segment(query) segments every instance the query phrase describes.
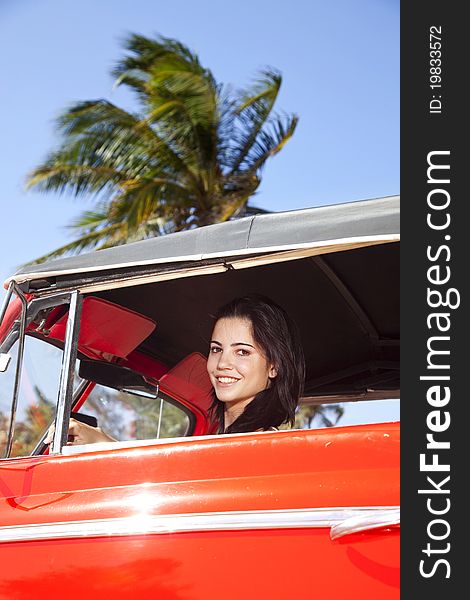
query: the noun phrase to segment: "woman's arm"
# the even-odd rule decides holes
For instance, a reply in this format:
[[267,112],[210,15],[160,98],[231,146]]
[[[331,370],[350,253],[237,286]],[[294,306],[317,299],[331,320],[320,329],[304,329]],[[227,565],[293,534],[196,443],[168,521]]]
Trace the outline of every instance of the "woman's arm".
[[[84,423],[71,418],[69,423],[68,440],[67,445],[79,445],[103,442],[118,441],[104,432],[103,432],[100,427],[93,427]],[[48,444],[52,443],[55,428],[53,424],[49,429],[48,433],[45,439],[45,443]]]

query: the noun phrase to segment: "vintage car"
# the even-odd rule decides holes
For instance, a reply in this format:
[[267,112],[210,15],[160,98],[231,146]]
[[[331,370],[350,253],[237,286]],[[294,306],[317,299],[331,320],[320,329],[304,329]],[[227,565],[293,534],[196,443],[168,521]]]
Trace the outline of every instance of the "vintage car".
[[[110,598],[209,599],[270,598],[399,599],[399,422],[308,428],[312,415],[351,402],[399,399],[399,197],[377,199],[250,217],[23,268],[8,280],[0,320],[0,598]],[[296,427],[272,431],[219,435],[207,413],[213,396],[205,365],[214,312],[222,303],[247,292],[263,293],[282,305],[299,325],[308,369]],[[66,445],[70,415],[99,425],[119,441],[82,445]],[[52,443],[44,443],[51,422],[56,423]]]

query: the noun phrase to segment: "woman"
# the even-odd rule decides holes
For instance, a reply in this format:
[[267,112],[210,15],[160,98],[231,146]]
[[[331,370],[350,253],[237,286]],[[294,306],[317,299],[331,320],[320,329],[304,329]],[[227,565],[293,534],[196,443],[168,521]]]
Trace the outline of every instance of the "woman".
[[275,429],[283,423],[294,424],[295,410],[302,392],[305,370],[303,352],[296,325],[282,308],[270,299],[259,295],[249,295],[234,300],[222,307],[217,313],[210,346],[207,368],[214,390],[214,401],[211,408],[211,412],[219,427],[219,433],[230,433],[269,430]]
[[[207,369],[214,391],[214,400],[210,410],[212,418],[216,421],[219,433],[229,433],[274,430],[283,423],[294,424],[295,410],[302,392],[305,371],[303,352],[296,325],[281,307],[268,298],[258,295],[250,295],[233,300],[220,308],[215,317],[215,323],[211,338]],[[68,445],[76,445],[116,440],[101,430],[71,418]],[[51,431],[46,443],[50,443],[52,436]]]

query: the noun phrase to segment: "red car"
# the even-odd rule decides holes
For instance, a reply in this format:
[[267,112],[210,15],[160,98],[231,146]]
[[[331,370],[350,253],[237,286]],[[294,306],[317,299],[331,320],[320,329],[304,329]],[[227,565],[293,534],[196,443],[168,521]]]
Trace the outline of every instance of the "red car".
[[[399,422],[317,427],[319,417],[331,426],[348,402],[399,399],[399,197],[386,198],[257,216],[46,263],[22,270],[6,281],[7,294],[0,315],[0,511],[0,598],[136,598],[181,599],[244,598],[399,598]],[[219,305],[245,292],[263,293],[284,307],[300,327],[307,366],[306,385],[294,429],[217,436],[208,414],[212,391],[205,367],[212,315]],[[78,446],[66,444],[70,415],[101,427],[120,441]],[[51,445],[44,443],[52,421],[56,428]]]

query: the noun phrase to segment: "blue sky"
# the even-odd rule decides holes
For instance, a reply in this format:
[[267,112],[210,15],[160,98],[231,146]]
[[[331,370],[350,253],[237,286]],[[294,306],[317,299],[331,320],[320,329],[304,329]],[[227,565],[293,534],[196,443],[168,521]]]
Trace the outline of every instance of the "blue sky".
[[269,65],[283,72],[283,84],[277,108],[298,114],[301,119],[293,139],[265,168],[263,182],[252,204],[276,211],[399,194],[399,0],[239,0],[234,4],[212,0],[35,0],[0,0],[0,129],[2,133],[0,275],[2,281],[22,264],[69,241],[66,224],[91,203],[65,196],[46,195],[24,190],[25,177],[57,142],[52,121],[63,109],[77,100],[104,98],[130,109],[132,100],[121,90],[112,90],[111,68],[122,55],[122,41],[130,31],[150,36],[156,33],[177,38],[199,54],[202,64],[211,69],[218,80],[239,87],[251,82],[259,70]]
[[209,0],[79,0],[0,0],[0,55],[2,79],[0,91],[0,129],[2,133],[0,271],[2,281],[21,264],[70,240],[66,226],[83,208],[90,208],[92,203],[63,196],[24,191],[25,176],[58,141],[52,122],[62,109],[77,100],[106,98],[129,109],[131,100],[122,90],[113,91],[110,70],[122,53],[122,40],[130,31],[148,35],[158,33],[181,40],[198,53],[204,65],[210,68],[218,80],[238,86],[249,83],[260,69],[270,64],[284,74],[278,108],[299,114],[300,121],[293,140],[266,166],[263,182],[252,204],[276,211],[399,194],[399,5],[397,0],[292,0],[283,3],[276,0],[239,0],[236,4]]

